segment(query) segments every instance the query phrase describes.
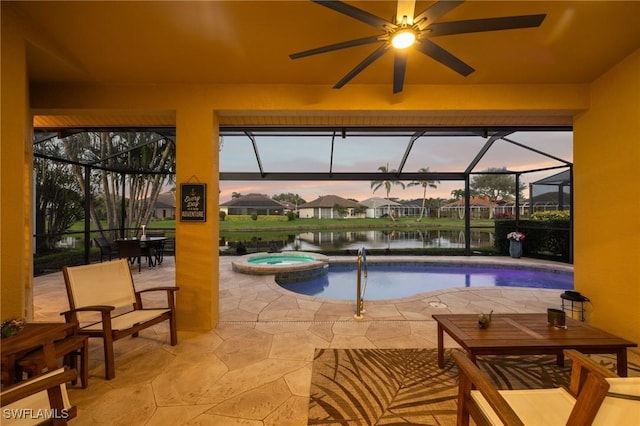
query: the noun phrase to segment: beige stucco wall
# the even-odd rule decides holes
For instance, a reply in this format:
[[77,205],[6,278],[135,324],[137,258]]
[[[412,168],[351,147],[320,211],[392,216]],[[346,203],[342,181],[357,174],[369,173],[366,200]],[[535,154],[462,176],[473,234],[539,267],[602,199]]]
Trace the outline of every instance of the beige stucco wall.
[[635,342],[640,342],[640,275],[637,270],[640,260],[640,199],[638,195],[638,169],[640,162],[640,49],[591,84],[591,108],[586,112],[575,117],[574,126],[574,192],[575,208],[574,265],[575,287],[591,299],[587,319],[593,324]]

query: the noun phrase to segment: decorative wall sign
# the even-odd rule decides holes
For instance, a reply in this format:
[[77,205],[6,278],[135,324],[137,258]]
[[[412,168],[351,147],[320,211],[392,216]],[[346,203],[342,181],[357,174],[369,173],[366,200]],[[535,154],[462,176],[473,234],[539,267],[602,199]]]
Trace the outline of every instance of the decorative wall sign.
[[181,201],[180,220],[186,222],[206,222],[206,184],[198,183],[188,183],[186,184],[181,184],[180,199]]

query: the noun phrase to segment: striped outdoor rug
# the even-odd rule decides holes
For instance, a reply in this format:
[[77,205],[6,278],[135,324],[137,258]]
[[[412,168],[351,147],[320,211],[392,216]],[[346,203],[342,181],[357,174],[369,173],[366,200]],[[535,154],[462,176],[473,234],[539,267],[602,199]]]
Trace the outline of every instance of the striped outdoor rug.
[[[400,424],[443,425],[456,425],[457,375],[456,365],[445,352],[445,367],[442,371],[437,366],[436,349],[316,349],[313,365],[308,420],[308,425],[396,425]],[[557,366],[555,357],[551,356],[507,357],[480,357],[477,365],[502,389],[546,388],[569,384],[570,367],[561,368]],[[613,368],[613,357],[599,357],[600,362]]]

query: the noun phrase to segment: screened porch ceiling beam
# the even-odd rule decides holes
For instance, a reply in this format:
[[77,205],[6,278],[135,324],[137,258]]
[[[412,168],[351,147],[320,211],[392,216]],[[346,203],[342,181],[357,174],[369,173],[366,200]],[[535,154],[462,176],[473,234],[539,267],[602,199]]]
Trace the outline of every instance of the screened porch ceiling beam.
[[423,131],[417,131],[411,136],[404,154],[399,166],[397,174],[399,175],[401,174],[415,141],[422,136],[425,132]]
[[333,165],[334,151],[335,138],[336,132],[334,131],[331,138],[331,149],[330,156],[329,175],[331,176],[333,171],[332,168]]
[[469,165],[465,171],[465,174],[470,174],[493,144],[497,140],[506,136],[512,133],[510,130],[506,132],[498,132],[490,137],[480,151],[472,161]]
[[265,174],[260,157],[255,137],[253,135],[251,132],[248,131],[244,133],[246,134],[246,135],[251,141],[256,159],[260,173],[261,177],[264,178]]
[[149,141],[141,143],[130,148],[119,151],[116,153],[98,159],[87,163],[87,164],[91,165],[95,165],[110,159],[118,157],[122,155],[136,150],[147,145],[158,142],[166,139],[169,143],[173,143],[173,141],[163,136],[153,139]]
[[567,165],[567,166],[574,165],[570,162],[562,159],[558,157],[552,155],[531,147],[525,145],[510,139],[506,137],[501,137],[501,139],[513,144],[517,146],[531,151],[538,154],[545,156],[549,158],[563,163]]
[[419,173],[415,172],[396,174],[397,173],[364,172],[360,173],[356,172],[335,173],[315,172],[270,172],[266,173],[248,172],[221,172],[219,175],[221,181],[255,181],[259,180],[276,181],[365,181],[394,180],[409,181],[428,180],[457,181],[465,179],[465,173],[453,172],[445,172]]

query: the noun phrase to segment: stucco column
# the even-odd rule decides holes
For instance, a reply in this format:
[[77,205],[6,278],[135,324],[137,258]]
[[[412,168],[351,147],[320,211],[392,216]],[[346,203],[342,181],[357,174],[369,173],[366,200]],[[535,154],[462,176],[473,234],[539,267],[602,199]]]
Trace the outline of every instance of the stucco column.
[[3,4],[2,11],[1,38],[1,115],[0,138],[1,142],[0,161],[0,253],[1,311],[2,320],[14,317],[32,318],[32,306],[31,289],[32,279],[31,242],[32,226],[31,222],[32,148],[31,134],[32,130],[28,99],[25,44],[19,25],[12,19],[12,13]]
[[[176,114],[176,187],[177,191],[176,228],[176,285],[181,288],[177,293],[177,325],[179,330],[209,330],[217,325],[219,318],[219,273],[218,234],[219,228],[218,201],[219,187],[218,122],[210,107],[197,96],[192,98],[188,96],[178,107]],[[180,211],[181,201],[184,196],[180,190],[180,185],[186,183],[206,183],[206,222],[180,222]]]
[[574,287],[592,300],[587,306],[587,321],[593,325],[634,342],[640,342],[640,316],[637,311],[640,298],[640,277],[635,269],[640,260],[640,225],[637,169],[640,158],[640,145],[637,138],[640,133],[640,48],[591,84],[591,106],[589,110],[577,116],[574,123],[574,178],[572,191],[574,191]]

